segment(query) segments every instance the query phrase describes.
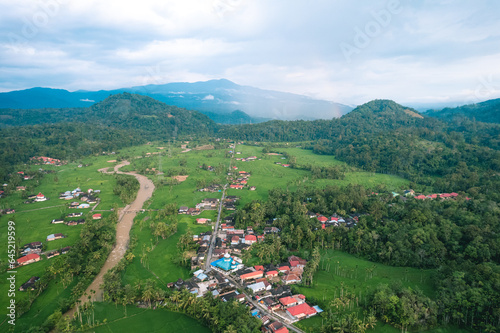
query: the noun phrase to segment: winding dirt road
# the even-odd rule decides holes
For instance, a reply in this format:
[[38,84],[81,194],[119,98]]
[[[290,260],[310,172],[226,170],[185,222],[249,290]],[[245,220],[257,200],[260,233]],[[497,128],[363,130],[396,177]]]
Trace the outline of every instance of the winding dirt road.
[[[103,281],[103,277],[107,271],[115,266],[123,257],[128,247],[130,236],[130,231],[137,211],[141,210],[145,202],[151,197],[155,187],[152,181],[146,177],[132,172],[123,172],[117,171],[123,166],[130,164],[127,160],[114,167],[114,172],[119,174],[132,175],[139,181],[140,187],[135,200],[120,211],[119,220],[116,227],[116,244],[100,271],[91,284],[80,299],[80,305],[89,300],[88,296],[90,295],[92,301],[102,301],[103,292],[101,288]],[[76,310],[76,306],[69,311],[65,315],[73,316]],[[108,172],[108,168],[98,169],[98,171],[111,174],[113,172]]]

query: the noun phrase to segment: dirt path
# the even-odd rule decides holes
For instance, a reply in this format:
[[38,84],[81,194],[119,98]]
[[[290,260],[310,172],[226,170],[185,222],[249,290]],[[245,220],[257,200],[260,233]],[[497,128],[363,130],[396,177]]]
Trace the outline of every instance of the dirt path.
[[[103,282],[103,277],[106,272],[113,267],[123,258],[128,246],[130,236],[129,234],[137,211],[141,210],[144,203],[151,197],[154,190],[154,185],[152,181],[146,177],[132,172],[123,172],[117,171],[123,166],[130,164],[127,160],[114,167],[114,171],[119,174],[134,175],[140,184],[140,188],[134,201],[122,209],[119,216],[119,221],[116,227],[116,243],[114,247],[100,271],[91,284],[80,299],[80,304],[87,302],[90,294],[92,301],[102,301],[103,292],[100,288]],[[65,314],[65,316],[73,316],[76,310],[76,306]],[[107,174],[109,168],[97,170]]]

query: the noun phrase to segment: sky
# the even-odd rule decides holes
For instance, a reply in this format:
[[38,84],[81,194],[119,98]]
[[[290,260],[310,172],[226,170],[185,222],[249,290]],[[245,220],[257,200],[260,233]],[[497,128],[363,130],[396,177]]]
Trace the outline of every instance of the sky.
[[0,88],[2,92],[37,87],[63,88],[71,91],[109,89],[174,82],[191,82],[225,78],[239,84],[306,95],[315,98],[355,105],[374,99],[388,98],[401,103],[421,103],[456,102],[466,104],[500,97],[500,1],[431,0],[359,0],[162,0],[125,1],[121,0],[0,0]]

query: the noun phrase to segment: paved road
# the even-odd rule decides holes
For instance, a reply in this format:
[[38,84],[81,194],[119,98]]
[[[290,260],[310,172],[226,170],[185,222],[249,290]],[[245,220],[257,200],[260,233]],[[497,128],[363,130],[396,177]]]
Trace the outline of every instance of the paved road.
[[225,197],[225,193],[227,185],[228,184],[226,184],[223,189],[222,196],[219,204],[219,208],[218,215],[214,231],[213,231],[210,243],[209,249],[206,256],[205,261],[205,271],[209,271],[211,268],[210,264],[212,256],[213,249],[214,249],[217,236],[218,235],[219,225],[223,203]]
[[[228,184],[225,184],[223,189],[222,196],[221,200],[219,204],[219,209],[215,227],[213,232],[212,235],[209,248],[205,259],[205,272],[207,272],[211,270],[211,268],[210,264],[212,260],[212,255],[219,229],[219,225],[220,221],[221,213],[225,196],[225,192],[227,188]],[[229,170],[231,170],[231,167],[235,153],[235,150],[233,150],[233,154],[231,157],[229,165]],[[235,146],[236,148],[236,143]]]

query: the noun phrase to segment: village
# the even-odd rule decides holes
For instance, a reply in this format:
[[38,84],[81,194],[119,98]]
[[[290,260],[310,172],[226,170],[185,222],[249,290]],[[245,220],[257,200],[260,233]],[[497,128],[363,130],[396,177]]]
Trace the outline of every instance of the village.
[[[16,264],[9,269],[13,269],[21,266],[25,266],[40,261],[44,256],[47,260],[66,253],[70,252],[71,246],[66,246],[59,249],[45,251],[45,245],[40,241],[24,244],[19,251],[20,256],[16,260]],[[93,211],[99,203],[97,196],[101,191],[90,189],[83,191],[79,188],[76,189],[63,192],[59,194],[59,199],[64,200],[72,200],[77,199],[84,202],[73,201],[69,204],[67,208],[82,209],[90,208],[90,204],[96,204],[92,209]],[[75,212],[67,214],[64,218],[55,218],[48,222],[51,224],[64,224],[68,226],[84,225],[87,219],[83,218],[84,212]],[[36,276],[32,276],[28,281],[21,285],[19,291],[36,290],[36,283],[40,278]],[[36,195],[27,196],[32,201],[24,203],[44,202],[49,199],[41,192]],[[67,237],[62,233],[54,233],[46,236],[45,242],[52,242]],[[91,214],[91,220],[99,220],[103,217],[101,213]],[[59,162],[52,159],[40,159],[44,162],[57,165]]]
[[[262,234],[256,234],[251,226],[244,229],[235,229],[234,213],[220,219],[220,225],[217,230],[204,232],[193,236],[193,241],[198,244],[197,255],[191,259],[192,278],[185,280],[180,279],[173,283],[168,283],[169,288],[180,290],[185,289],[200,298],[209,293],[225,302],[235,300],[248,306],[251,314],[262,322],[262,331],[284,333],[289,332],[287,325],[320,313],[324,310],[306,303],[306,297],[301,294],[293,294],[291,285],[300,283],[307,261],[297,256],[289,256],[288,262],[284,262],[279,265],[258,265],[251,267],[246,267],[239,256],[245,251],[250,251],[253,244],[264,241],[266,235],[274,234],[279,235],[280,231],[277,227],[272,226],[273,220],[268,221],[268,226],[264,227]],[[194,207],[180,206],[178,214],[198,215],[205,210],[216,210],[235,211],[239,196],[226,196],[223,192],[222,199],[212,198],[206,198]],[[229,188],[240,190],[246,187],[250,190],[256,190],[256,186],[249,186],[248,182],[251,174],[245,171],[239,171],[234,165],[228,175]],[[216,183],[207,188],[199,189],[199,191],[216,192],[225,191],[225,187]],[[211,219],[203,218],[196,218],[196,224],[203,224],[213,223]],[[242,161],[253,161],[257,159],[254,155],[243,159],[235,158]],[[202,267],[208,267],[205,271]],[[218,220],[215,226],[219,225]]]

